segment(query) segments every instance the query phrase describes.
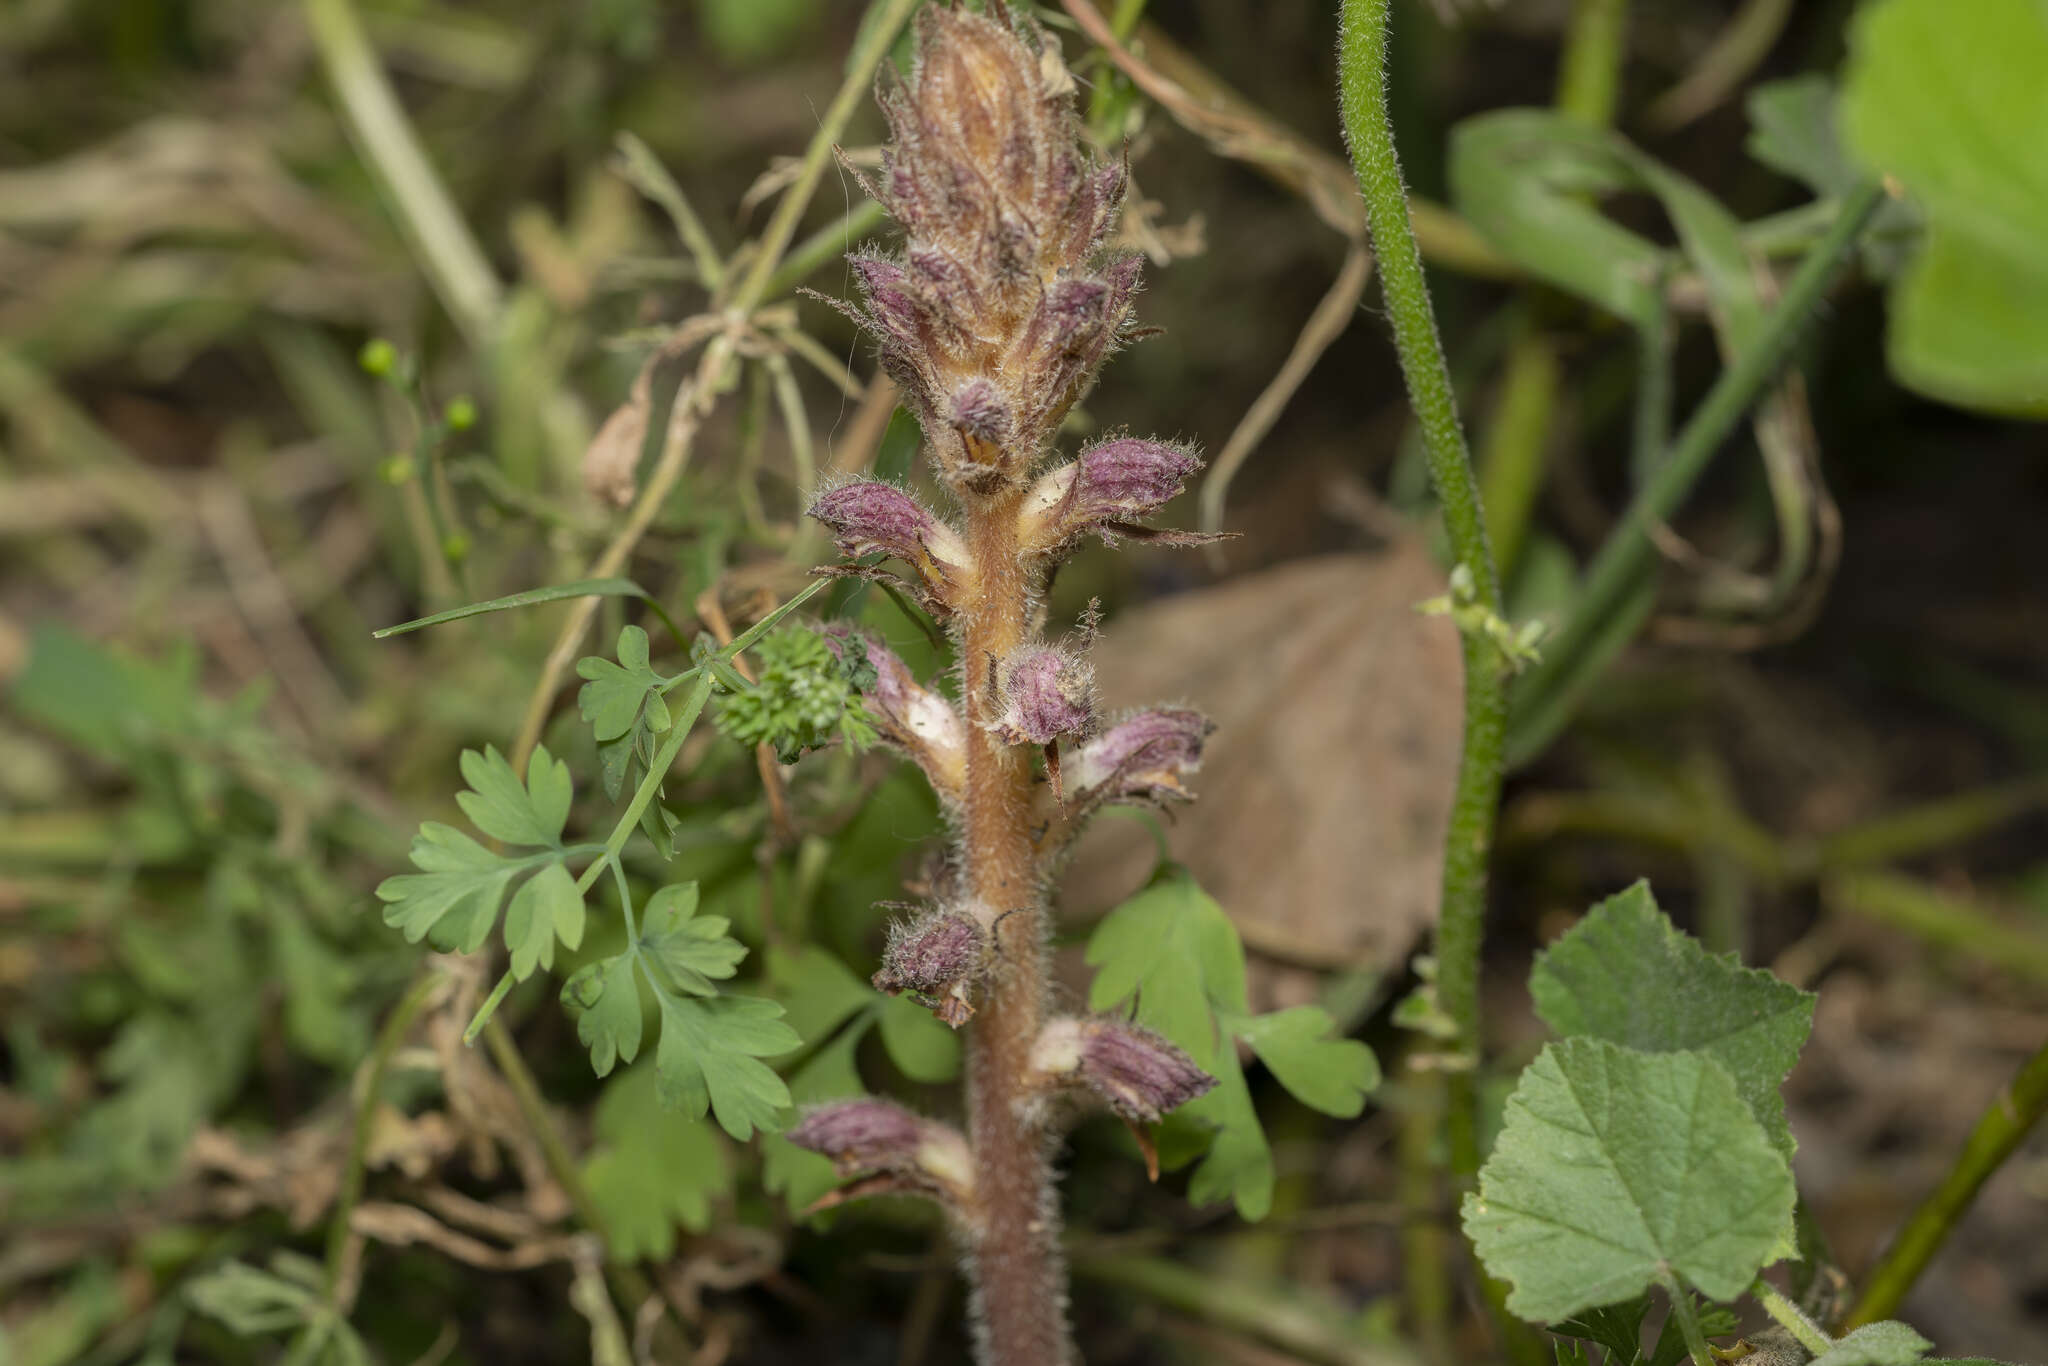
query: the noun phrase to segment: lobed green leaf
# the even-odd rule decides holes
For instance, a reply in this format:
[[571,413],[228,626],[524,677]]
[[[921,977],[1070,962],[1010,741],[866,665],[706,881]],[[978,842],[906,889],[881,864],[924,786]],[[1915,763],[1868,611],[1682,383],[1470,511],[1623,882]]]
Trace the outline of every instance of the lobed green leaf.
[[1462,1210],[1464,1227],[1490,1274],[1513,1283],[1507,1307],[1533,1322],[1555,1321],[1641,1293],[1668,1269],[1713,1299],[1732,1299],[1744,1291],[1773,1252],[1794,1205],[1790,1167],[1768,1140],[1724,1067],[1702,1053],[1642,1053],[1596,1038],[1578,1038],[1550,1044],[1524,1072],[1508,1104],[1505,1125]]

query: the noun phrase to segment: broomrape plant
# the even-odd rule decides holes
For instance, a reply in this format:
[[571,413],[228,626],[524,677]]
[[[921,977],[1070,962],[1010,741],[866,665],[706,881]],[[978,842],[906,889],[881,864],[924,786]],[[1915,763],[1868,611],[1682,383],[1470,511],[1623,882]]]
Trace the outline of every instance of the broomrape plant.
[[[504,902],[510,969],[469,1030],[473,1037],[509,988],[582,940],[585,894],[609,869],[627,932],[623,951],[577,968],[561,990],[600,1076],[635,1058],[643,1042],[641,985],[652,993],[661,1023],[655,1063],[662,1100],[717,1121],[736,1139],[781,1126],[791,1091],[765,1060],[806,1045],[775,1000],[725,992],[747,954],[725,918],[699,915],[694,884],[661,886],[636,913],[620,852],[636,827],[666,851],[676,831],[657,796],[684,738],[715,695],[719,729],[786,761],[829,742],[880,743],[911,759],[936,793],[953,838],[922,882],[927,895],[890,930],[872,986],[920,1005],[967,1038],[963,1129],[868,1095],[807,1108],[785,1137],[851,1180],[812,1209],[878,1193],[924,1197],[942,1206],[965,1259],[979,1358],[990,1366],[1052,1366],[1073,1361],[1053,1155],[1063,1128],[1092,1103],[1127,1123],[1154,1178],[1162,1164],[1149,1130],[1185,1106],[1193,1121],[1168,1160],[1202,1156],[1190,1193],[1262,1216],[1275,1175],[1235,1050],[1247,1044],[1305,1104],[1355,1116],[1379,1073],[1364,1044],[1327,1038],[1331,1019],[1313,1006],[1254,1016],[1247,1006],[1242,949],[1226,915],[1176,869],[1106,919],[1091,941],[1093,1015],[1057,1015],[1050,1006],[1048,885],[1088,818],[1110,805],[1166,806],[1188,799],[1210,723],[1184,706],[1101,715],[1089,659],[1094,610],[1063,640],[1046,637],[1046,586],[1059,565],[1087,540],[1193,546],[1216,538],[1153,528],[1145,520],[1181,492],[1201,462],[1185,445],[1117,435],[1056,460],[1053,439],[1108,357],[1131,337],[1142,258],[1108,247],[1127,183],[1124,165],[1088,154],[1057,46],[998,2],[984,15],[936,5],[921,12],[909,74],[879,97],[893,136],[875,179],[846,167],[905,232],[901,253],[850,255],[861,304],[833,303],[869,334],[920,427],[933,473],[956,507],[944,517],[892,482],[861,477],[821,489],[808,508],[850,562],[816,572],[903,589],[947,629],[957,660],[957,700],[910,669],[876,634],[844,622],[766,636],[806,592],[724,648],[700,640],[692,668],[671,677],[654,668],[647,635],[627,626],[613,659],[583,659],[581,707],[595,734],[607,793],[644,776],[604,846],[562,842],[571,789],[566,765],[538,748],[522,781],[495,750],[465,756],[462,807],[483,833],[522,852],[498,854],[446,825],[426,825],[412,851],[418,872],[385,881],[386,921],[447,950],[481,949]],[[735,662],[756,647],[761,676],[742,676]]]
[[[509,969],[470,1025],[474,1038],[513,985],[581,949],[590,891],[609,874],[624,933],[617,952],[583,959],[561,987],[598,1076],[635,1060],[657,1015],[653,1097],[742,1141],[765,1132],[764,1185],[815,1212],[871,1195],[915,1196],[942,1209],[969,1279],[977,1356],[984,1366],[1065,1366],[1073,1360],[1055,1159],[1062,1131],[1089,1106],[1128,1124],[1149,1171],[1195,1161],[1188,1196],[1264,1217],[1275,1173],[1239,1058],[1242,1045],[1296,1098],[1327,1115],[1356,1116],[1379,1079],[1377,1060],[1314,1006],[1253,1015],[1236,929],[1182,869],[1169,865],[1090,936],[1088,1014],[1056,1012],[1049,984],[1050,886],[1088,819],[1114,804],[1164,808],[1187,800],[1211,725],[1184,706],[1102,715],[1093,670],[1094,606],[1063,635],[1047,617],[1051,576],[1086,541],[1192,546],[1213,539],[1149,524],[1201,466],[1188,446],[1119,434],[1055,455],[1068,415],[1135,327],[1141,258],[1112,248],[1127,167],[1086,150],[1059,48],[1030,20],[991,0],[984,14],[935,4],[920,11],[909,72],[878,96],[892,136],[874,173],[845,168],[903,232],[901,250],[848,256],[860,301],[828,300],[870,337],[916,424],[946,512],[880,477],[827,482],[807,507],[846,559],[818,577],[880,583],[940,624],[955,656],[951,677],[922,678],[877,634],[844,618],[770,634],[825,585],[813,585],[725,644],[700,636],[685,670],[663,673],[640,627],[577,666],[605,793],[626,805],[602,844],[566,840],[573,788],[566,763],[537,747],[523,772],[494,750],[464,755],[460,806],[492,848],[445,824],[423,826],[407,873],[380,886],[388,923],[448,951],[481,950],[503,914]],[[1540,1016],[1559,1036],[1520,1076],[1489,1154],[1478,1136],[1478,968],[1485,871],[1510,733],[1507,682],[1528,668],[1517,706],[1598,657],[1577,617],[1550,647],[1507,620],[1385,113],[1386,0],[1349,0],[1342,29],[1343,114],[1394,329],[1456,561],[1449,595],[1424,608],[1450,618],[1464,639],[1465,725],[1435,954],[1393,1019],[1434,1041],[1411,1059],[1446,1089],[1448,1171],[1509,1352],[1535,1349],[1519,1319],[1550,1325],[1559,1362],[1713,1366],[1745,1293],[1780,1324],[1746,1346],[1760,1359],[1909,1364],[1930,1346],[1904,1325],[1884,1320],[1968,1197],[2048,1103],[2048,1052],[2029,1065],[1928,1216],[1832,1339],[1818,1322],[1830,1284],[1797,1209],[1782,1085],[1809,1031],[1814,998],[1680,935],[1641,885],[1602,904],[1538,958],[1530,986]],[[730,989],[750,951],[727,917],[701,913],[697,884],[668,880],[637,906],[623,855],[636,830],[667,860],[685,841],[662,790],[696,722],[708,713],[726,736],[755,750],[774,803],[775,769],[814,749],[885,746],[912,762],[935,794],[950,836],[889,929],[870,982],[944,1044],[921,1054],[821,945],[775,944],[764,996]],[[1768,317],[1746,315],[1748,346],[1675,442],[1672,457],[1590,572],[1578,612],[1600,619],[1648,553],[1642,527],[1671,513],[1712,450],[1775,370],[1881,202],[1867,182],[1853,188]],[[662,1153],[641,1134],[646,1080],[607,1091],[591,1185],[660,1193],[607,1225],[614,1251],[668,1247],[727,1174],[709,1134]],[[965,1037],[961,1125],[861,1091],[852,1052],[871,1023],[903,1071],[917,1081],[952,1075],[929,1061]],[[624,579],[596,579],[447,612],[414,625],[565,596],[645,594]],[[798,1177],[799,1149],[827,1159],[837,1189]],[[1671,1308],[1654,1348],[1640,1344],[1654,1290]],[[1786,1260],[1807,1311],[1759,1273]],[[1709,226],[1718,220],[1670,178],[1654,181]],[[1520,115],[1516,137],[1562,136]]]

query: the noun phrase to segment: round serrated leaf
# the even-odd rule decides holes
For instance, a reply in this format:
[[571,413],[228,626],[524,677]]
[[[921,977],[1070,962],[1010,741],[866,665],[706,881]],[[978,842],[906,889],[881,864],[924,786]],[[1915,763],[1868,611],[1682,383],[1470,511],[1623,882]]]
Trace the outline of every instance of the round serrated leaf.
[[1551,1322],[1640,1293],[1669,1268],[1710,1298],[1728,1300],[1742,1293],[1768,1258],[1791,1211],[1795,1192],[1789,1166],[1769,1141],[1725,1068],[1701,1053],[1642,1053],[1594,1038],[1554,1042],[1526,1069],[1508,1103],[1505,1126],[1463,1209],[1464,1227],[1490,1274],[1512,1283],[1509,1310],[1534,1322]]

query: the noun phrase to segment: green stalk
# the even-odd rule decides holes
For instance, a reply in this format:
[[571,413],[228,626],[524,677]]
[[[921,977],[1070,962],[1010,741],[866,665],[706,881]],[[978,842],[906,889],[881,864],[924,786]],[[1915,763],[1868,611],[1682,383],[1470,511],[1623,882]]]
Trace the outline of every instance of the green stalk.
[[1556,345],[1532,323],[1514,341],[1508,353],[1495,410],[1482,446],[1482,498],[1502,580],[1511,582],[1543,478],[1555,402],[1562,378]]
[[1979,1189],[2021,1143],[2048,1109],[2048,1045],[2042,1047],[1988,1106],[1942,1183],[1919,1207],[1868,1278],[1864,1293],[1848,1317],[1844,1330],[1892,1317],[1924,1270],[1974,1200]]
[[894,44],[899,31],[922,0],[887,0],[886,8],[867,30],[866,44],[853,52],[847,74],[808,146],[796,180],[782,196],[732,302],[737,311],[750,314],[767,296],[770,284],[844,128],[861,102],[870,96],[874,72]]
[[1658,1278],[1669,1299],[1672,1316],[1678,1323],[1693,1366],[1720,1366],[1705,1337],[1689,1294],[1673,1274],[1666,1272]]
[[384,1076],[399,1044],[442,979],[438,972],[430,968],[423,971],[386,1019],[361,1073],[360,1093],[355,1098],[355,1112],[350,1145],[329,1225],[326,1248],[326,1288],[330,1303],[338,1312],[343,1263],[351,1219],[363,1191],[369,1144],[375,1128],[376,1108]]
[[437,294],[473,348],[488,344],[502,305],[503,288],[427,156],[383,72],[376,55],[349,0],[305,0],[306,20],[323,65],[341,104],[345,126],[382,185]]
[[1607,540],[1588,571],[1570,619],[1544,649],[1544,657],[1517,689],[1508,763],[1519,766],[1540,752],[1568,720],[1573,703],[1629,637],[1605,629],[1640,591],[1655,554],[1651,533],[1678,511],[1718,449],[1758,396],[1779,374],[1824,297],[1847,264],[1854,245],[1885,197],[1881,184],[1870,181],[1849,195],[1830,230],[1802,261],[1754,345],[1725,369]]
[[1629,0],[1576,0],[1559,78],[1556,105],[1561,112],[1593,126],[1606,127],[1613,123],[1619,95],[1620,73],[1624,62]]
[[1751,1296],[1804,1347],[1816,1357],[1827,1351],[1833,1344],[1825,1332],[1794,1303],[1775,1287],[1759,1277],[1750,1289]]
[[[1389,0],[1344,0],[1340,42],[1341,111],[1354,168],[1364,201],[1402,371],[1425,442],[1429,467],[1454,553],[1473,580],[1479,605],[1497,616],[1501,609],[1500,589],[1474,474],[1462,431],[1414,233],[1387,110],[1386,72]],[[1463,637],[1465,700],[1463,749],[1449,826],[1436,950],[1439,1002],[1458,1027],[1452,1051],[1475,1059],[1479,1048],[1479,971],[1487,870],[1500,790],[1505,711],[1502,664],[1491,642],[1477,631]],[[1449,1117],[1453,1173],[1468,1183],[1479,1167],[1470,1073],[1452,1078]]]

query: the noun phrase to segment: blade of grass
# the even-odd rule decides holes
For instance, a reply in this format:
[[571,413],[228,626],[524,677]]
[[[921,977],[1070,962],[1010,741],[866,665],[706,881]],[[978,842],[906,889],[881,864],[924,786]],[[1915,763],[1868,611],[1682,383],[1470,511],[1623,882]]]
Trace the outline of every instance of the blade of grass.
[[471,346],[481,348],[491,339],[502,306],[503,288],[427,156],[383,72],[380,63],[349,0],[306,0],[305,11],[314,43],[341,105],[347,131],[382,184],[435,290]]

